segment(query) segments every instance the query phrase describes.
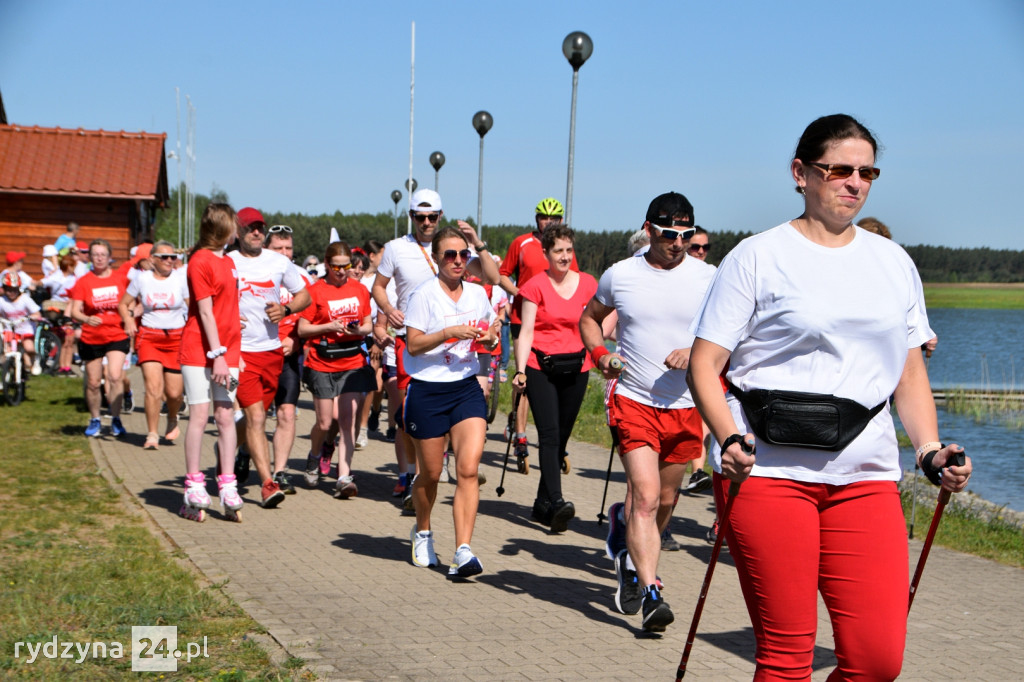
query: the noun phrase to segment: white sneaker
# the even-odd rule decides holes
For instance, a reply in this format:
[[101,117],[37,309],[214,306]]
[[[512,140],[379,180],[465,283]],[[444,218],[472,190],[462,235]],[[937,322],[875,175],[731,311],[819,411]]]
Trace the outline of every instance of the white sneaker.
[[410,533],[410,537],[412,545],[412,563],[417,566],[422,567],[438,566],[438,560],[434,549],[433,532],[429,531],[418,532],[415,523]]
[[452,563],[449,568],[448,575],[451,577],[457,577],[464,578],[479,574],[483,571],[482,565],[478,558],[476,558],[468,544],[463,544],[458,547]]
[[360,429],[357,439],[355,441],[355,450],[360,450],[364,448],[368,443],[367,429]]
[[447,451],[443,454],[442,466],[439,481],[443,483],[446,483],[453,480],[449,473],[448,466],[452,455]]
[[32,376],[39,376],[42,372],[42,370],[39,359],[36,359],[32,366],[31,371]]

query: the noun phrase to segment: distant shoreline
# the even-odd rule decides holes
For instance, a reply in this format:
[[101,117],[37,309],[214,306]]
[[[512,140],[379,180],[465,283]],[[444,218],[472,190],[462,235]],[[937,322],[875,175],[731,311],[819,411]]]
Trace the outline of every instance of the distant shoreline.
[[924,283],[926,308],[1008,309],[1024,309],[1024,283],[939,283]]

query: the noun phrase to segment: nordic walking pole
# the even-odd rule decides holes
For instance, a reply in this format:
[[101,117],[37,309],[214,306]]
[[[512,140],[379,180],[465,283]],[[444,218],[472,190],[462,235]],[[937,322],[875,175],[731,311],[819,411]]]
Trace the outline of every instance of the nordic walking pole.
[[507,432],[509,433],[507,444],[502,473],[499,485],[496,489],[497,497],[501,497],[505,491],[503,484],[514,436],[515,419],[522,394],[521,392],[516,392],[513,401],[513,406],[508,418]]
[[[909,535],[910,540],[914,538],[914,528],[916,520],[916,504],[917,498],[916,491],[917,487],[919,466],[915,457],[914,480],[912,486],[912,513],[910,522]],[[927,348],[927,344],[924,344],[925,358],[926,373],[933,350]]]
[[[732,480],[729,488],[727,501],[719,522],[719,530],[715,541],[691,624],[684,650],[677,671],[676,682],[680,682],[685,675],[687,662],[694,642],[698,626],[713,574],[728,525],[732,506],[739,492],[741,483]],[[746,454],[754,454],[755,448],[748,444],[746,440],[741,440],[740,444]]]
[[[944,488],[939,490],[935,511],[927,534],[909,590],[908,614],[912,605],[923,570],[940,521],[945,507],[950,499],[950,492]],[[965,462],[964,451],[950,455],[951,461],[947,461],[947,466],[963,466]]]
[[608,517],[604,514],[607,492],[609,485],[611,472],[613,464],[614,456],[618,444],[617,431],[613,428],[611,429],[612,437],[612,444],[609,455],[608,468],[607,467],[606,477],[600,510],[597,516],[598,525],[601,526],[603,521],[608,520]]

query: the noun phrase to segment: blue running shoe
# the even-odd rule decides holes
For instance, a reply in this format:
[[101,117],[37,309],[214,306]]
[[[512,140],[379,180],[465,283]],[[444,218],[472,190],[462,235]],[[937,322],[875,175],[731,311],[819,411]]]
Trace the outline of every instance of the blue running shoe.
[[467,578],[481,573],[483,570],[481,562],[473,554],[469,545],[463,544],[458,547],[452,564],[450,565],[448,573],[449,578]]
[[92,418],[85,430],[85,435],[88,437],[96,437],[100,435],[102,428],[102,424],[100,418]]
[[110,426],[111,433],[114,437],[118,437],[122,436],[126,434],[126,430],[123,425],[119,417],[113,417],[111,423],[111,428]]
[[626,549],[626,525],[622,517],[622,513],[624,506],[624,502],[618,502],[610,506],[608,515],[609,523],[609,530],[606,541],[606,552],[609,559],[614,559],[622,551]]

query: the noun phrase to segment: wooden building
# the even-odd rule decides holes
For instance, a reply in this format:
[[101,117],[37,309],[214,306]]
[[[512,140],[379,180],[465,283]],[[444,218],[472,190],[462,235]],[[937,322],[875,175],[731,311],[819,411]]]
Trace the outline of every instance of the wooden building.
[[105,238],[111,243],[117,264],[128,260],[131,246],[151,238],[157,209],[166,207],[169,195],[164,146],[166,134],[120,132],[0,124],[0,255],[10,251],[26,252],[24,270],[35,278],[39,278],[42,248],[64,233],[69,222],[79,223],[79,241]]

